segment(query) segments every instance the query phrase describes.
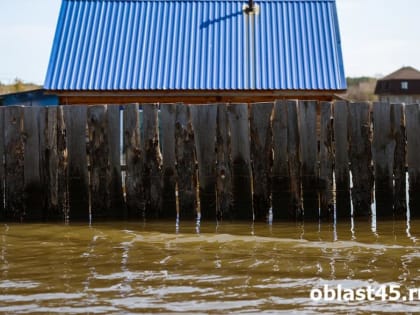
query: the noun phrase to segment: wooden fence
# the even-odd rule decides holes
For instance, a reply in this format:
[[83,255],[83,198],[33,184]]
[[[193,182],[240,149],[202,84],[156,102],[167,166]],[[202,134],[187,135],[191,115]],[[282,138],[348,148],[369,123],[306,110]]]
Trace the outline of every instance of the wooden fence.
[[180,104],[151,104],[39,107],[0,107],[0,156],[3,162],[0,168],[0,220],[83,220],[103,218],[169,218],[194,219],[199,211],[202,219],[232,219],[263,220],[272,215],[273,220],[330,218],[334,215],[338,218],[371,215],[371,206],[375,196],[377,217],[405,216],[407,212],[406,189],[406,168],[409,175],[409,204],[411,218],[420,215],[420,106],[360,103],[300,101],[289,100],[269,103],[241,104],[214,104],[195,106]]

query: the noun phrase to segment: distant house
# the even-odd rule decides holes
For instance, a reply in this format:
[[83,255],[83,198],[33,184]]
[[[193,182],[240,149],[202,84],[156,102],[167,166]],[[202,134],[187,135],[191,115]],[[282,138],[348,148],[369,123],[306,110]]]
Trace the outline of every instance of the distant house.
[[332,100],[335,95],[346,90],[346,86],[337,13],[335,0],[264,0],[252,2],[229,0],[63,0],[44,87],[49,92],[59,95],[61,104],[73,104],[147,102],[175,102],[182,101],[188,103],[269,101],[280,98],[294,98]]
[[420,71],[412,67],[402,67],[402,68],[392,73],[377,81],[375,92],[379,97],[379,101],[383,102],[396,103],[403,103],[407,104],[414,103],[420,103]]
[[28,91],[12,93],[0,95],[0,106],[24,105],[27,106],[51,106],[59,104],[59,99],[56,95],[50,94],[46,94],[44,89],[37,89]]

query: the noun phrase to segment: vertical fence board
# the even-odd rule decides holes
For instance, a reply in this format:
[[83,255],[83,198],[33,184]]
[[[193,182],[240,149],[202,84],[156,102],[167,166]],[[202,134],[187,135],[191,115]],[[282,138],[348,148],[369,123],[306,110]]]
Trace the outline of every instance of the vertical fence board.
[[344,101],[339,101],[334,103],[334,119],[333,123],[334,135],[334,148],[335,158],[334,162],[335,168],[334,168],[336,188],[336,218],[345,218],[351,216],[350,185],[349,166],[349,156],[348,121],[348,103]]
[[349,107],[350,155],[350,169],[352,174],[353,186],[351,193],[353,205],[353,216],[357,217],[371,214],[372,195],[373,183],[373,176],[371,163],[372,161],[371,140],[371,125],[369,104],[365,103],[351,103]]
[[121,171],[121,130],[120,109],[120,105],[108,105],[106,113],[106,131],[108,142],[108,150],[107,181],[107,200],[110,213],[113,217],[121,219],[127,217],[126,209],[123,197],[123,193]]
[[403,104],[391,104],[391,125],[392,131],[396,144],[394,154],[394,202],[393,200],[394,208],[394,212],[395,216],[402,217],[406,216],[407,209],[406,190],[406,140],[405,131],[404,108]]
[[388,103],[374,103],[373,110],[373,123],[374,125],[373,132],[372,153],[374,166],[375,182],[376,214],[377,217],[389,216],[393,216],[393,203],[394,199],[393,194],[393,179],[394,159],[396,143],[392,130],[393,128],[391,118],[392,118],[391,105]]
[[64,117],[66,129],[67,145],[68,180],[69,214],[70,220],[74,220],[89,219],[89,198],[88,175],[87,159],[86,136],[86,126],[87,120],[86,116],[87,106],[76,106],[72,105],[63,107],[64,113]]
[[291,199],[290,188],[290,180],[288,168],[287,145],[287,101],[276,101],[274,105],[274,109],[272,125],[273,141],[273,151],[272,182],[272,197],[273,219],[288,219],[295,218],[295,213],[290,212],[288,206]]
[[108,217],[110,215],[109,210],[109,206],[107,203],[107,180],[108,150],[106,128],[106,105],[95,105],[87,107],[87,119],[89,143],[88,148],[90,163],[90,181],[91,211],[92,219]]
[[160,170],[161,162],[159,142],[158,121],[158,109],[156,104],[142,104],[143,110],[143,130],[144,140],[143,144],[144,158],[144,181],[143,181],[145,196],[145,211],[146,217],[152,217],[156,218],[160,216],[161,212],[161,179]]
[[420,144],[420,104],[410,104],[405,107],[406,130],[407,136],[407,161],[409,177],[409,200],[410,218],[418,218],[420,215]]
[[4,108],[6,107],[0,106],[0,220],[4,220],[5,210],[4,205],[4,201],[5,179],[5,175],[4,154]]
[[32,107],[23,107],[24,127],[24,199],[25,219],[34,220],[39,220],[44,217],[44,213],[46,194],[46,188],[41,179],[41,169],[46,167],[41,165],[41,152],[42,150],[40,146],[40,120],[45,117],[41,117],[41,108],[37,106]]
[[320,147],[319,158],[320,166],[319,175],[320,207],[320,214],[321,218],[332,218],[334,206],[333,191],[333,161],[334,159],[332,143],[332,136],[331,103],[327,102],[320,102]]
[[232,178],[233,207],[233,216],[237,219],[248,219],[253,218],[252,191],[250,156],[249,125],[248,108],[247,104],[230,104],[228,107],[228,113],[231,136]]
[[176,105],[176,126],[175,130],[176,152],[178,181],[179,203],[179,214],[181,218],[190,219],[195,218],[197,214],[197,183],[195,159],[195,155],[194,136],[192,126],[190,122],[190,115],[189,106],[180,103]]
[[139,105],[137,104],[130,104],[125,106],[123,115],[124,143],[123,150],[126,162],[125,183],[125,195],[128,217],[142,217],[144,214],[144,204],[143,179],[143,161],[142,142],[140,130]]
[[65,221],[68,222],[69,218],[69,196],[68,185],[69,181],[68,174],[68,165],[67,156],[68,158],[67,147],[66,126],[64,116],[64,106],[59,106],[57,110],[57,152],[58,158],[57,181],[57,200],[59,209],[58,209]]
[[299,104],[298,116],[299,114],[300,139],[299,143],[302,163],[301,167],[303,204],[305,219],[319,219],[319,204],[317,188],[318,169],[317,158],[318,145],[317,144],[317,101],[301,101]]
[[217,212],[216,216],[219,221],[223,218],[227,218],[232,219],[232,180],[231,173],[230,150],[230,140],[227,108],[226,104],[217,104],[217,139],[216,143],[217,147],[217,183],[216,187],[217,193]]
[[47,212],[47,218],[54,219],[62,218],[62,214],[59,210],[58,181],[59,168],[58,141],[58,122],[57,118],[58,112],[58,107],[47,107],[46,110],[46,124],[45,129],[41,127],[41,131],[44,130],[45,146],[45,150],[44,154],[45,158],[45,164],[48,168],[44,171],[47,190],[46,206]]
[[260,220],[267,219],[271,205],[271,168],[273,156],[272,149],[272,139],[271,118],[273,110],[273,103],[256,103],[251,105],[251,117],[250,121],[251,137],[251,151],[253,182],[253,204],[255,219]]
[[176,193],[176,172],[175,141],[175,130],[176,108],[176,104],[161,104],[161,115],[160,124],[164,131],[161,138],[162,140],[162,208],[161,217],[166,218],[175,218],[177,210]]
[[200,207],[201,218],[206,219],[214,219],[216,216],[216,156],[215,147],[217,119],[217,105],[209,105],[192,106],[190,107],[192,123],[194,131],[194,136],[198,166],[199,187]]
[[299,141],[299,133],[297,101],[287,101],[287,120],[288,118],[287,127],[288,127],[287,134],[288,165],[290,177],[290,188],[291,198],[289,206],[289,211],[293,214],[295,218],[301,218],[303,214],[302,207],[302,195],[301,188],[302,184],[300,156],[299,151],[300,146]]
[[22,131],[23,115],[23,111],[22,107],[6,107],[4,112],[5,132],[4,144],[5,150],[5,180],[6,184],[5,191],[5,199],[6,203],[5,210],[5,219],[15,219],[22,220],[24,213],[24,147]]

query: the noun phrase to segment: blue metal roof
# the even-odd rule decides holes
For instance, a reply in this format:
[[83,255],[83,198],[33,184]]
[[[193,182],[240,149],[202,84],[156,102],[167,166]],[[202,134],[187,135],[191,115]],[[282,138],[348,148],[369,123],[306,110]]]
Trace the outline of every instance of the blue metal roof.
[[251,17],[243,11],[247,1],[225,0],[63,0],[44,87],[49,90],[242,90],[340,90],[346,88],[335,0],[273,0],[255,1],[259,12],[252,17],[255,21],[255,34],[251,28]]

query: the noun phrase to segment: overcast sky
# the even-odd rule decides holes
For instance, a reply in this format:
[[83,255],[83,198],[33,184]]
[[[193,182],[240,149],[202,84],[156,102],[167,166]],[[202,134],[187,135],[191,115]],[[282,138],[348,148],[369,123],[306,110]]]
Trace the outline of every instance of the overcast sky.
[[[418,30],[418,25],[420,17],[420,0],[336,0],[337,4],[346,76],[378,76],[385,75],[403,66],[409,65],[420,69],[420,34]],[[0,81],[4,83],[11,83],[15,77],[25,81],[43,84],[47,67],[61,0],[0,0]]]

